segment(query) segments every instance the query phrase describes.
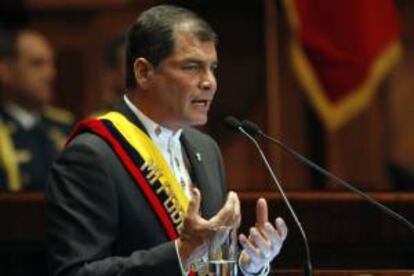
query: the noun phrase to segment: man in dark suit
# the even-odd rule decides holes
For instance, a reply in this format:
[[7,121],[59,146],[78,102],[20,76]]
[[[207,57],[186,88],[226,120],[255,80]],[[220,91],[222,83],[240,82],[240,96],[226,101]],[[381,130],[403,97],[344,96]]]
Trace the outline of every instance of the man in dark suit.
[[[216,80],[213,72],[217,68],[216,35],[206,22],[190,11],[173,6],[161,5],[150,9],[141,14],[128,33],[127,60],[127,93],[112,113],[98,119],[90,119],[79,125],[62,155],[53,166],[46,195],[48,260],[50,275],[182,275],[206,256],[207,242],[218,233],[221,226],[239,227],[240,219],[240,204],[236,193],[229,192],[226,199],[224,170],[219,148],[210,137],[192,128],[207,123],[207,113],[216,91]],[[247,275],[261,275],[267,272],[269,263],[279,252],[288,231],[282,219],[278,218],[274,225],[268,222],[266,200],[260,199],[257,208],[257,225],[251,228],[249,238],[243,235],[239,238],[243,248],[238,261],[240,269]]]

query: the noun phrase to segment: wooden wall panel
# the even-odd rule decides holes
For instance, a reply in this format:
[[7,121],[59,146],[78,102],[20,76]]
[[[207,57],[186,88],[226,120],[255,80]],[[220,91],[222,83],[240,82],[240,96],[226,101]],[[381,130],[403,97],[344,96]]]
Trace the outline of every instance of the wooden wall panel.
[[[413,233],[406,227],[398,223],[352,193],[334,192],[322,192],[318,193],[298,192],[292,192],[287,194],[299,217],[307,234],[310,245],[315,269],[414,269],[414,244]],[[17,255],[24,256],[24,252],[34,251],[44,255],[45,220],[44,216],[43,195],[39,193],[30,193],[12,194],[0,193],[0,214],[3,220],[9,222],[0,228],[0,257],[7,249]],[[245,192],[240,194],[243,218],[239,232],[247,233],[249,227],[255,224],[255,206],[257,198],[264,197],[268,200],[270,209],[269,214],[272,219],[281,216],[286,220],[289,228],[289,234],[280,255],[272,264],[274,269],[298,268],[302,266],[304,254],[302,240],[296,227],[280,197],[277,193],[260,192]],[[414,217],[414,195],[409,193],[374,193],[370,195],[413,221]],[[5,259],[0,260],[0,273],[2,272],[1,267]],[[24,261],[20,260],[20,265],[26,265]],[[38,268],[43,264],[39,263]]]
[[[365,190],[379,191],[391,189],[386,173],[387,158],[386,151],[386,145],[387,141],[385,136],[386,118],[386,114],[382,102],[384,99],[382,93],[377,93],[370,105],[356,117],[347,124],[337,131],[333,133],[326,133],[327,139],[326,149],[327,159],[327,166],[333,173]],[[327,185],[329,189],[344,189],[329,180],[327,180]]]
[[[390,91],[388,104],[390,120],[390,155],[392,161],[410,168],[414,171],[414,100],[413,94],[414,88],[414,78],[412,77],[414,69],[414,17],[412,16],[414,12],[414,2],[409,0],[397,0],[401,17],[403,40],[403,55],[401,60],[390,80]],[[410,183],[406,183],[414,188],[414,179]]]
[[[397,222],[354,194],[343,192],[291,192],[287,195],[296,211],[306,233],[309,241],[314,268],[325,269],[369,269],[378,269],[382,268],[395,269],[414,269],[413,254],[413,233],[404,225]],[[241,197],[243,218],[240,232],[247,233],[249,227],[255,223],[255,203],[257,198],[262,197],[266,198],[269,203],[269,215],[272,219],[281,216],[286,220],[289,228],[289,234],[281,254],[273,263],[274,268],[301,268],[304,261],[304,244],[297,227],[279,195],[275,193],[242,193]],[[413,195],[409,193],[371,193],[372,197],[413,221],[414,213]]]
[[[277,47],[272,50],[278,53],[277,56],[278,92],[277,97],[273,96],[273,101],[268,101],[268,109],[278,109],[280,120],[279,133],[273,133],[273,136],[279,139],[290,147],[306,156],[310,157],[309,145],[311,144],[311,138],[310,133],[307,128],[307,108],[308,104],[304,92],[298,83],[291,66],[289,51],[290,40],[292,33],[288,26],[286,16],[280,6],[276,6],[275,9],[281,9],[277,11],[277,22],[278,40]],[[312,189],[311,177],[309,169],[289,154],[283,151],[277,151],[280,157],[282,178],[283,186],[288,190],[307,190]],[[269,118],[269,127],[278,122]],[[267,91],[268,95],[274,92]],[[275,147],[275,144],[270,147]]]

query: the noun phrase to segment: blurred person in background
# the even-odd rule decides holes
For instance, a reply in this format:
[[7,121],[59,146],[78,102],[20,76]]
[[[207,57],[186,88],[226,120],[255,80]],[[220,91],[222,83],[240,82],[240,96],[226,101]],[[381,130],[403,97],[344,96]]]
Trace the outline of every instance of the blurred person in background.
[[45,37],[39,33],[32,30],[22,29],[22,30],[2,32],[0,36],[0,80],[1,88],[0,119],[2,123],[0,127],[0,190],[14,191],[27,190],[43,190],[50,166],[60,150],[73,124],[73,116],[67,112],[50,106],[53,93],[52,93],[56,72],[53,49]]
[[125,34],[120,34],[109,41],[109,42],[105,50],[105,80],[107,81],[106,90],[103,98],[104,100],[104,108],[108,109],[112,108],[115,103],[126,91],[125,86],[125,59],[126,41]]
[[126,92],[125,83],[125,59],[126,41],[125,34],[119,34],[111,39],[106,46],[103,58],[104,60],[104,65],[102,77],[102,96],[97,111],[92,114],[91,117],[96,117],[105,113],[112,109],[121,96]]

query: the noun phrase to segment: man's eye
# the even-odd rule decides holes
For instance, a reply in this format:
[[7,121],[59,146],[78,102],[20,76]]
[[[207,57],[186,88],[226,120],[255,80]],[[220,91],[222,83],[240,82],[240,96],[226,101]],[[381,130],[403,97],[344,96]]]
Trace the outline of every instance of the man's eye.
[[184,70],[189,71],[198,71],[200,70],[200,66],[195,64],[191,64],[189,65],[184,65],[183,68]]

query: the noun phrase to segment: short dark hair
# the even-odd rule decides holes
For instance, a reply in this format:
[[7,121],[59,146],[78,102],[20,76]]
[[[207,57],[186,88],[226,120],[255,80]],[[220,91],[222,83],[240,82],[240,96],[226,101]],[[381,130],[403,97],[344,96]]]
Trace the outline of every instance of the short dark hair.
[[136,84],[134,72],[134,63],[137,58],[144,57],[156,67],[167,57],[174,51],[175,44],[174,33],[175,27],[180,24],[186,22],[192,22],[191,31],[201,41],[212,41],[217,43],[217,35],[208,23],[192,11],[184,8],[170,5],[159,5],[145,11],[138,17],[137,21],[133,24],[128,32],[127,37],[126,64],[126,83],[127,89],[132,89],[136,88]]

